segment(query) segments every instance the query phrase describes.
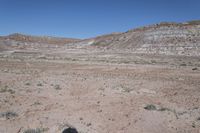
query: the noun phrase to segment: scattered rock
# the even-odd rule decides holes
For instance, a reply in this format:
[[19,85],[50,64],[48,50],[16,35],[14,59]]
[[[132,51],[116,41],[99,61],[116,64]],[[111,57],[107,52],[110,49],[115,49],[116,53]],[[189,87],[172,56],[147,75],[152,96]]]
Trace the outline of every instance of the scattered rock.
[[191,70],[195,71],[193,70],[198,70],[198,68],[194,68]]
[[74,128],[70,127],[66,129],[64,129],[62,133],[78,133],[78,131]]
[[2,71],[6,73],[10,71],[8,69],[4,69],[6,70],[4,70]]

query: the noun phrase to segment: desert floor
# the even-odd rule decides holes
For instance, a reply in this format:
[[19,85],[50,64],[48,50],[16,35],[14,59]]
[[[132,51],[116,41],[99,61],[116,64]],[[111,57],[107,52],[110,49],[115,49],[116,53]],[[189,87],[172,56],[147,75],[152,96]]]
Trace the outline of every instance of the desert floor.
[[177,133],[200,133],[200,59],[196,57],[145,55],[139,54],[123,53],[98,51],[79,51],[71,51],[48,54],[49,51],[42,53],[33,52],[28,51],[24,52],[5,52],[0,54],[0,133],[24,133],[30,129],[36,129],[46,133],[60,133],[67,127],[74,127],[81,133]]

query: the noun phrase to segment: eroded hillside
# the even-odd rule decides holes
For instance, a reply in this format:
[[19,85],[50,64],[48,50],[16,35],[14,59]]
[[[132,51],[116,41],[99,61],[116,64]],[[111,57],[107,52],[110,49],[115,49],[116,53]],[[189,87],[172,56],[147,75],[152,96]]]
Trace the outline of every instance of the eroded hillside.
[[130,30],[124,33],[120,33],[101,36],[91,39],[86,40],[82,43],[83,45],[88,43],[92,46],[94,46],[100,48],[108,49],[113,50],[126,50],[137,53],[153,53],[171,55],[176,55],[174,54],[183,55],[195,55],[195,56],[200,54],[200,24],[195,21],[196,22],[180,23],[162,23],[148,26]]

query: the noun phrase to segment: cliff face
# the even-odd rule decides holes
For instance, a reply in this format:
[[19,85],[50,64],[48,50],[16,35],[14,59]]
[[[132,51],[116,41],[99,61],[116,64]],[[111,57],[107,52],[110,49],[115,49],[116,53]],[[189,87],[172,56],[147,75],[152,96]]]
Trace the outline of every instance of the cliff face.
[[91,39],[90,42],[93,41],[93,43],[91,46],[108,49],[123,50],[128,50],[132,52],[141,53],[154,53],[172,55],[170,54],[189,55],[200,55],[200,24],[196,24],[186,23],[182,24],[170,23],[160,23],[162,24],[158,24],[140,28],[128,31],[128,32],[116,34],[112,34]]

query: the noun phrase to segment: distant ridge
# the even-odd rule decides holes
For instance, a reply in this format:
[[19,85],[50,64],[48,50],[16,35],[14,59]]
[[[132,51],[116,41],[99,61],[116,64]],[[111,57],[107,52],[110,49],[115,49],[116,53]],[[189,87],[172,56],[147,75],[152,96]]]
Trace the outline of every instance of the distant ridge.
[[66,48],[87,48],[109,50],[124,51],[128,51],[134,53],[154,54],[177,55],[200,56],[200,20],[193,20],[182,23],[168,22],[164,22],[141,27],[129,30],[125,32],[116,32],[109,34],[104,35],[82,40],[78,39],[68,38],[50,37],[46,36],[33,36],[16,33],[6,36],[0,38],[0,49],[8,49],[11,47],[14,49],[19,48],[24,49],[29,48],[33,48],[40,49],[42,46],[44,50],[50,48],[48,47],[54,48],[58,46],[66,46]]
[[68,38],[55,37],[45,36],[38,36],[26,35],[18,33],[13,33],[15,34],[9,34],[11,35],[1,37],[1,38],[9,40],[17,41],[21,42],[34,43],[41,43],[50,44],[63,45],[69,43],[73,43],[77,41],[80,41],[80,39]]

